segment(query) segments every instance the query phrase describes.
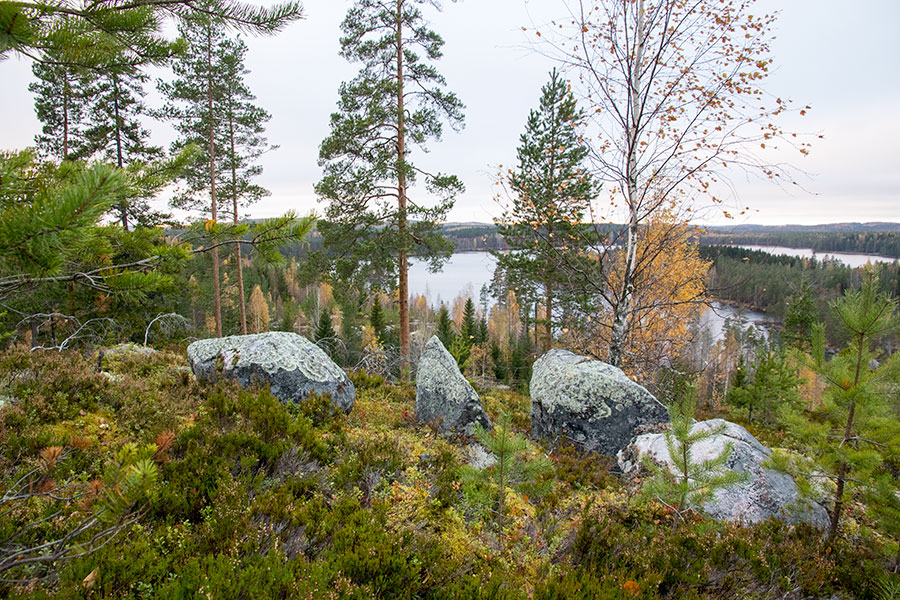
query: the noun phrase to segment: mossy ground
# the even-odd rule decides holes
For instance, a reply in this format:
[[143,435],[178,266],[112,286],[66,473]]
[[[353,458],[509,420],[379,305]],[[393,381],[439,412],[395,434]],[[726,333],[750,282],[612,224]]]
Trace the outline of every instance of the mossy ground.
[[[670,515],[656,506],[638,508],[631,500],[631,491],[608,472],[610,462],[563,448],[551,453],[553,468],[539,494],[530,496],[507,488],[503,535],[495,527],[496,485],[466,465],[468,439],[446,439],[414,420],[414,388],[355,373],[358,400],[350,416],[332,415],[325,398],[313,398],[300,406],[282,404],[265,389],[242,389],[235,384],[197,385],[180,352],[118,356],[103,366],[115,377],[96,373],[95,360],[75,353],[32,353],[13,349],[0,357],[1,386],[20,401],[0,410],[2,490],[21,472],[39,464],[41,450],[54,445],[70,450],[52,473],[56,481],[92,481],[122,444],[172,441],[158,456],[159,486],[139,522],[98,552],[59,565],[54,576],[35,583],[0,585],[0,594],[15,598],[431,598],[435,599],[692,598],[878,598],[888,548],[861,529],[829,546],[817,531],[770,522],[751,529],[702,519],[673,529]],[[518,431],[527,433],[529,398],[509,390],[481,390],[485,408],[494,420],[503,412]],[[44,498],[27,502],[0,519],[2,540],[54,509],[54,501]],[[59,516],[28,532],[34,541],[61,534],[80,514],[75,502]],[[527,453],[533,457],[547,450],[531,442]]]

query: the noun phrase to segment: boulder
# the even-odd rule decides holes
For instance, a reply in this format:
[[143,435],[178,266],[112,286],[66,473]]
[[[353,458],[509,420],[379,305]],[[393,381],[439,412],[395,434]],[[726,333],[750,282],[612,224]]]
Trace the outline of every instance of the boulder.
[[455,433],[471,434],[475,425],[480,425],[486,429],[490,429],[490,421],[475,390],[462,375],[455,360],[435,335],[428,341],[418,364],[416,382],[416,417],[421,422],[434,425],[444,434]]
[[300,402],[314,392],[330,394],[334,407],[346,413],[352,409],[355,398],[355,387],[341,368],[331,360],[323,350],[302,336],[289,332],[269,332],[258,334],[200,340],[189,345],[187,351],[189,361],[194,374],[200,382],[215,381],[222,377],[235,379],[245,386],[255,383],[269,384],[274,395],[283,401]]
[[568,351],[554,348],[535,362],[530,386],[532,435],[536,438],[554,441],[566,439],[585,451],[594,451],[611,457],[628,444],[640,428],[669,422],[668,410],[643,387],[633,382],[619,369],[603,362],[579,356]]
[[143,346],[130,342],[122,343],[103,351],[103,356],[110,358],[114,357],[131,355],[136,356],[151,356],[157,354],[159,351],[147,346]]
[[[700,508],[715,519],[749,524],[753,524],[775,517],[789,524],[806,522],[823,529],[828,525],[828,514],[822,506],[802,498],[792,476],[763,466],[771,455],[771,450],[762,445],[744,427],[721,419],[693,423],[692,432],[726,426],[722,433],[695,443],[691,448],[693,462],[699,462],[720,456],[728,443],[732,443],[732,452],[723,468],[748,474],[748,480],[715,491],[711,499],[704,503]],[[637,436],[631,444],[618,455],[619,466],[625,474],[636,474],[641,468],[641,457],[646,456],[661,466],[671,470],[675,468],[668,450],[665,433],[650,433]]]

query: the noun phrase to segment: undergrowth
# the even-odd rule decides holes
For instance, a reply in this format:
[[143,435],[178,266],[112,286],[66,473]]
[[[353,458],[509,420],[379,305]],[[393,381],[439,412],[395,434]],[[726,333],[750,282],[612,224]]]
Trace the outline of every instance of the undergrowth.
[[[0,393],[16,400],[0,409],[0,491],[39,461],[48,447],[63,448],[59,462],[52,465],[54,481],[88,482],[100,476],[117,451],[127,444],[156,444],[157,488],[134,524],[97,552],[28,573],[33,581],[0,585],[0,595],[16,598],[380,598],[389,599],[768,598],[877,598],[893,580],[885,578],[884,557],[876,541],[842,538],[830,545],[816,530],[767,522],[750,529],[697,517],[673,530],[672,515],[656,505],[638,507],[610,471],[611,461],[563,447],[549,454],[531,441],[522,453],[525,460],[550,460],[537,495],[521,484],[504,489],[502,532],[494,527],[497,489],[470,475],[468,438],[446,439],[414,421],[414,387],[393,385],[374,375],[352,374],[358,397],[350,416],[334,412],[325,396],[314,396],[300,404],[283,404],[263,388],[244,389],[228,381],[204,387],[196,382],[179,354],[128,355],[104,362],[105,373],[97,373],[96,356],[11,350],[0,356]],[[519,435],[528,433],[528,398],[507,390],[485,390],[483,397],[492,420],[504,415]],[[0,537],[9,537],[56,504],[43,496],[1,518]],[[33,542],[64,529],[85,508],[72,501],[49,526],[32,530]]]

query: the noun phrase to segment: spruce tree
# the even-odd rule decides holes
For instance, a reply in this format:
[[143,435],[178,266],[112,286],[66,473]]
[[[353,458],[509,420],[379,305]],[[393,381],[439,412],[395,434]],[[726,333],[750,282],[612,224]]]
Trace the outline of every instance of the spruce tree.
[[470,346],[476,343],[476,339],[478,334],[478,325],[476,319],[475,306],[471,297],[466,300],[463,312],[463,317],[460,329],[460,335]]
[[500,267],[506,270],[510,279],[525,278],[543,287],[543,345],[547,350],[553,344],[553,311],[561,291],[557,263],[561,260],[579,261],[579,251],[590,245],[591,228],[581,221],[598,189],[585,165],[588,149],[581,139],[579,131],[585,120],[584,112],[579,110],[571,90],[555,68],[550,75],[550,81],[543,87],[539,108],[531,111],[517,151],[518,167],[508,175],[507,182],[512,196],[511,203],[496,223],[509,248],[509,253],[495,253]]
[[479,323],[477,340],[477,344],[480,345],[487,343],[489,338],[489,331],[486,317],[483,315]]
[[330,355],[332,355],[334,348],[334,340],[336,337],[336,333],[333,327],[331,313],[327,306],[321,307],[316,329],[314,333],[314,341]]
[[804,280],[801,284],[800,289],[789,297],[786,304],[786,309],[782,336],[786,344],[807,352],[811,351],[811,344],[813,328],[818,321],[818,313],[809,284]]
[[379,296],[376,294],[374,298],[370,314],[370,323],[374,331],[377,341],[382,344],[384,343],[385,319],[383,310]]
[[452,322],[445,304],[441,303],[438,314],[438,324],[436,334],[439,339],[445,348],[449,348],[455,337],[452,326]]
[[[445,81],[432,64],[442,56],[443,39],[428,27],[419,0],[357,0],[342,23],[341,56],[363,65],[356,78],[341,85],[338,111],[331,116],[331,133],[321,144],[319,157],[325,175],[315,188],[320,197],[329,202],[320,230],[328,247],[339,257],[334,267],[341,278],[360,272],[370,277],[397,276],[399,285],[399,332],[403,371],[407,374],[410,349],[408,259],[412,253],[437,263],[452,250],[436,226],[445,217],[462,185],[455,176],[428,173],[413,165],[408,159],[412,146],[423,147],[430,140],[440,140],[444,122],[455,128],[462,125],[462,103],[446,88]],[[421,177],[431,196],[439,198],[436,205],[427,206],[423,192],[412,198],[408,193]]]

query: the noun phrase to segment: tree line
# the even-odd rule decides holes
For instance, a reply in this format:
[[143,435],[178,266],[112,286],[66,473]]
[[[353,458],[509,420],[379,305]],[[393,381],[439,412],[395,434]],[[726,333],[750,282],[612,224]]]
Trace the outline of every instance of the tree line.
[[892,232],[804,232],[724,233],[708,230],[700,236],[701,245],[744,245],[777,246],[795,248],[810,248],[817,253],[835,252],[844,253],[862,253],[896,258],[900,257],[900,233]]

